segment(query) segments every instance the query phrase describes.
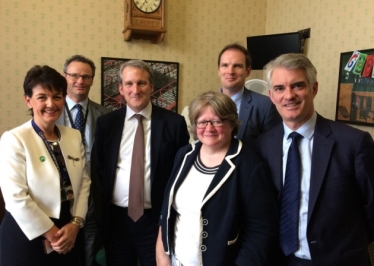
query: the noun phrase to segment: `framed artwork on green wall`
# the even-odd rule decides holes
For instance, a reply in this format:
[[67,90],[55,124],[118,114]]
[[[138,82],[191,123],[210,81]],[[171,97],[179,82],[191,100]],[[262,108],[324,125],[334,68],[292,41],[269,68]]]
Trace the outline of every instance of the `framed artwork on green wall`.
[[336,110],[335,120],[340,122],[370,126],[374,126],[374,56],[374,49],[368,49],[364,50],[359,50],[341,53],[339,71],[338,88]]
[[[148,60],[142,60],[150,65],[153,70],[154,76],[154,90],[151,96],[151,102],[157,106],[176,112],[178,111],[178,87],[179,67],[179,63],[175,62],[158,61]],[[113,110],[119,109],[125,106],[126,104],[125,100],[118,90],[118,82],[117,78],[120,67],[123,63],[131,59],[103,57],[101,59],[101,104]]]

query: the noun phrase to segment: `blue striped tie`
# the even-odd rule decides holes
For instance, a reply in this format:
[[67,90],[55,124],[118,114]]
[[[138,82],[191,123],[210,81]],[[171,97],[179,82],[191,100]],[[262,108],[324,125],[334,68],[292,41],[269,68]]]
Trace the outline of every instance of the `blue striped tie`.
[[301,164],[300,154],[298,146],[299,140],[303,136],[296,132],[292,132],[287,138],[292,138],[292,142],[289,148],[286,168],[285,179],[282,194],[281,210],[280,229],[280,245],[285,255],[287,256],[297,251],[299,247],[298,242],[299,237],[298,236],[299,212],[300,200],[300,180],[301,172],[300,168]]

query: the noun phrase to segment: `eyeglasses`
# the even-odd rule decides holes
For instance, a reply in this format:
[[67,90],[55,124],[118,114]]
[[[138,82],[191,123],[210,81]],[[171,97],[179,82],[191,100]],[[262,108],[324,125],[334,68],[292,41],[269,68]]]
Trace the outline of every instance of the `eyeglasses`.
[[205,129],[207,126],[209,122],[212,126],[217,127],[221,127],[223,125],[223,121],[225,120],[210,120],[206,121],[195,121],[196,127],[200,129]]
[[74,81],[76,81],[80,79],[81,77],[83,81],[92,81],[93,77],[94,76],[86,75],[72,74],[65,72],[63,72],[67,75]]

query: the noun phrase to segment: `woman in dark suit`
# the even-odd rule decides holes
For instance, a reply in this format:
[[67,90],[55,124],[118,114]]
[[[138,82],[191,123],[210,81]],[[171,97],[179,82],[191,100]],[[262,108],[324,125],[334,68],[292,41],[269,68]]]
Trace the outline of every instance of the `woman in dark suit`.
[[278,222],[278,213],[276,191],[272,184],[268,167],[256,156],[251,148],[243,145],[241,141],[235,138],[239,125],[236,105],[229,97],[221,93],[213,92],[208,92],[202,94],[193,100],[189,107],[189,116],[191,124],[191,132],[197,141],[179,150],[174,163],[174,168],[166,190],[161,214],[159,234],[156,249],[156,256],[158,265],[220,265],[224,266],[233,265],[269,265],[272,254],[277,244]]
[[6,213],[0,228],[0,265],[4,266],[47,265],[78,265],[77,237],[79,230],[83,225],[87,209],[90,181],[85,169],[84,149],[79,131],[66,127],[56,126],[55,122],[59,117],[63,109],[67,86],[65,78],[55,70],[47,66],[35,66],[28,71],[24,83],[24,96],[33,118],[22,125],[4,133],[0,143],[0,168],[2,172],[0,182],[6,206]]

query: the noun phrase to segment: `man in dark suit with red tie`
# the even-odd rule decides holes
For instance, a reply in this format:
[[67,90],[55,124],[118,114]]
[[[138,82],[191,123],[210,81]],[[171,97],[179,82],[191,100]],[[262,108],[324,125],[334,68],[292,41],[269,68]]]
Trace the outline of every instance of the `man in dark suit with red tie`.
[[[285,265],[341,266],[370,265],[368,250],[368,243],[373,242],[374,224],[374,146],[372,138],[368,133],[343,124],[326,119],[315,112],[313,102],[318,90],[317,71],[308,58],[302,54],[286,54],[280,56],[265,66],[265,72],[270,89],[269,96],[283,119],[283,123],[260,136],[257,142],[258,152],[270,167],[274,183],[279,192],[279,199],[281,207],[280,244]],[[300,167],[300,171],[296,171],[299,180],[292,179],[296,173],[290,174],[290,170]],[[290,190],[289,180],[293,180],[291,186],[297,184]],[[288,148],[296,146],[297,151]],[[299,139],[293,136],[299,134]],[[277,265],[282,265],[278,259]],[[296,204],[296,210],[292,211]]]
[[[158,221],[165,187],[172,169],[174,157],[179,148],[188,144],[189,136],[186,123],[183,117],[177,114],[153,105],[150,100],[151,94],[154,89],[154,79],[152,70],[149,65],[140,60],[132,60],[123,64],[119,72],[119,91],[126,101],[128,106],[103,116],[97,120],[97,128],[95,136],[95,152],[97,156],[97,164],[103,187],[103,226],[107,265],[125,265],[134,266],[138,259],[142,266],[149,266],[156,265],[155,258],[155,247],[158,230]],[[144,150],[144,165],[135,171],[133,167],[143,164],[133,162],[134,153],[138,153],[140,145],[135,143],[135,136],[140,136],[136,133],[139,126],[143,126]],[[144,189],[138,195],[134,195],[139,187],[139,181]],[[141,179],[134,180],[139,172],[143,172]],[[141,204],[140,210],[135,206],[134,201]]]

